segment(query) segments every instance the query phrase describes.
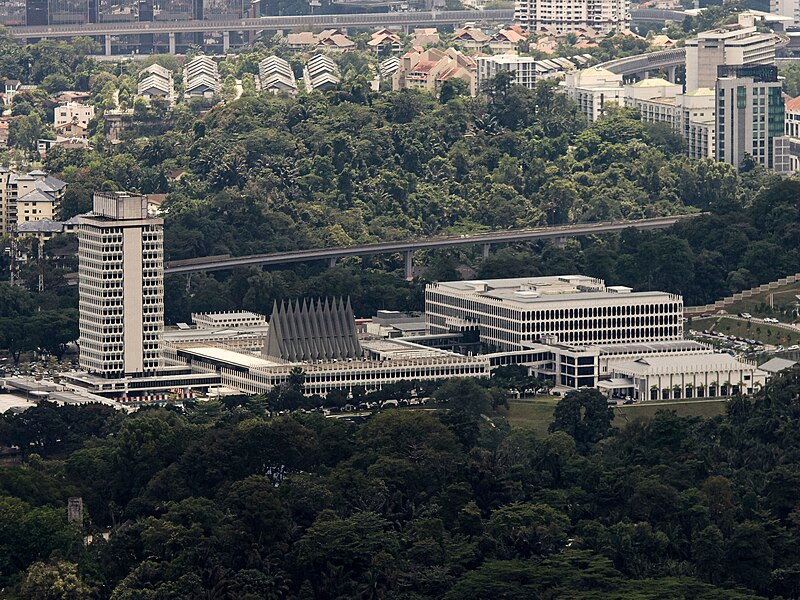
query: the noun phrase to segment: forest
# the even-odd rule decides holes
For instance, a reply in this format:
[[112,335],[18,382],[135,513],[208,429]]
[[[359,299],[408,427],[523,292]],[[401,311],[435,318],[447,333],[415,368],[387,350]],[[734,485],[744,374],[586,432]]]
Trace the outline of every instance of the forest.
[[[134,599],[446,599],[738,600],[800,597],[800,508],[796,491],[800,481],[800,368],[776,378],[753,398],[733,398],[724,415],[709,420],[661,411],[652,419],[614,428],[605,399],[594,391],[573,392],[559,401],[548,436],[508,426],[502,405],[493,408],[488,389],[469,379],[446,381],[435,393],[438,410],[388,409],[359,424],[300,412],[271,418],[263,399],[240,397],[182,407],[148,408],[129,415],[101,405],[57,407],[46,402],[23,413],[0,417],[0,447],[21,449],[24,461],[0,466],[0,588],[9,599],[89,598]],[[83,497],[83,522],[67,522],[67,497]]]
[[[496,249],[484,261],[477,250],[418,254],[419,277],[410,287],[403,279],[401,256],[345,260],[333,271],[321,263],[274,271],[252,269],[167,281],[167,321],[185,321],[191,311],[245,309],[267,312],[275,299],[349,293],[359,316],[368,316],[378,308],[420,308],[423,282],[460,278],[464,268],[482,277],[582,272],[639,289],[661,289],[684,294],[687,304],[701,304],[795,271],[800,259],[797,229],[800,186],[795,179],[782,179],[751,162],[738,171],[728,164],[693,160],[682,155],[681,140],[663,125],[642,123],[636,110],[615,109],[588,126],[574,104],[546,81],[529,91],[500,79],[482,97],[470,98],[444,89],[440,98],[412,90],[375,95],[360,88],[293,98],[253,96],[215,107],[203,116],[176,120],[167,134],[117,145],[101,156],[81,151],[53,152],[46,165],[72,183],[64,204],[65,217],[87,209],[93,189],[126,189],[165,194],[166,258],[179,259],[222,254],[238,255],[497,229],[702,212],[707,214],[667,231],[582,239],[561,247],[528,244]],[[183,172],[179,179],[166,181],[169,172]]]

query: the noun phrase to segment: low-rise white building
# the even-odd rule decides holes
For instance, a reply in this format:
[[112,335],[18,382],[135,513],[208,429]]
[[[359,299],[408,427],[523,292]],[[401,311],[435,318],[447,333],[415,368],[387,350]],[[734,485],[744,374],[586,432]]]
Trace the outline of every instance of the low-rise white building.
[[312,57],[306,64],[304,70],[304,83],[307,91],[316,90],[326,90],[334,88],[339,85],[340,81],[339,72],[337,65],[329,56],[323,54],[319,54]]
[[157,64],[153,64],[141,71],[139,75],[139,81],[137,85],[137,95],[143,99],[149,104],[155,98],[163,99],[170,106],[174,106],[175,102],[175,95],[172,71]]
[[192,313],[191,317],[194,324],[200,329],[229,328],[241,328],[262,326],[266,324],[266,317],[260,314],[248,311],[235,311],[227,312]]
[[84,128],[88,128],[89,122],[95,117],[95,107],[77,102],[68,102],[58,106],[54,109],[54,126],[57,128],[64,125],[72,124],[76,124]]
[[566,74],[565,80],[562,84],[567,94],[577,103],[580,110],[591,123],[605,114],[608,104],[624,105],[625,91],[623,85],[623,75],[616,74],[602,67],[592,67]]
[[599,382],[598,386],[601,390],[620,389],[627,385],[634,399],[651,400],[687,399],[752,394],[764,386],[768,377],[768,373],[749,363],[737,359],[725,353],[713,353],[709,354],[643,357],[633,361],[613,365],[610,383]]

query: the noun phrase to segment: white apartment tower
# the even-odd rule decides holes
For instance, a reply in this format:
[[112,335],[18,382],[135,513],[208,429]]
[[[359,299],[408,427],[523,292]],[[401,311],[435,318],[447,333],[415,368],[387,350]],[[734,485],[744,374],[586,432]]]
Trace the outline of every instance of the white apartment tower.
[[591,28],[603,35],[629,28],[631,23],[630,0],[516,0],[514,21],[534,32],[550,32],[556,34],[575,32],[582,29]]
[[79,218],[79,254],[80,367],[90,372],[108,378],[154,373],[161,365],[160,345],[164,322],[163,285],[163,219],[148,216],[146,197],[122,192],[95,193],[92,212]]

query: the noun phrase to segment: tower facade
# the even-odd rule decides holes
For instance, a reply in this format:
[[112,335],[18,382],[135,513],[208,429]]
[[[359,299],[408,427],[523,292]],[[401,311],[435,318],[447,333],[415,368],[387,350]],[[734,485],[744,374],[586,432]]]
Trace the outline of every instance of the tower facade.
[[154,373],[161,365],[160,345],[164,322],[163,249],[163,219],[148,216],[146,197],[122,192],[95,193],[92,212],[80,218],[78,231],[79,257],[80,365],[82,369],[106,377]]

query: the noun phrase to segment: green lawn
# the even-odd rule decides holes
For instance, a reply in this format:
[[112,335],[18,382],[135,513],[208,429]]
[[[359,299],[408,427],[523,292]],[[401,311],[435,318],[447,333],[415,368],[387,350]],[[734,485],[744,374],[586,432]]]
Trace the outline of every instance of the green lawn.
[[710,317],[706,318],[693,318],[690,327],[696,331],[711,330],[729,335],[762,341],[766,344],[775,345],[779,344],[788,345],[796,344],[800,338],[800,333],[794,333],[782,328],[767,324],[722,317]]
[[[652,418],[659,409],[673,410],[680,416],[697,416],[709,418],[725,413],[726,400],[708,400],[703,402],[691,401],[676,401],[664,403],[656,402],[647,402],[614,408],[614,425],[620,427],[637,418]],[[515,400],[509,401],[509,409],[505,415],[512,426],[529,429],[542,436],[547,435],[555,406],[560,398],[554,397],[538,397],[533,399]]]

